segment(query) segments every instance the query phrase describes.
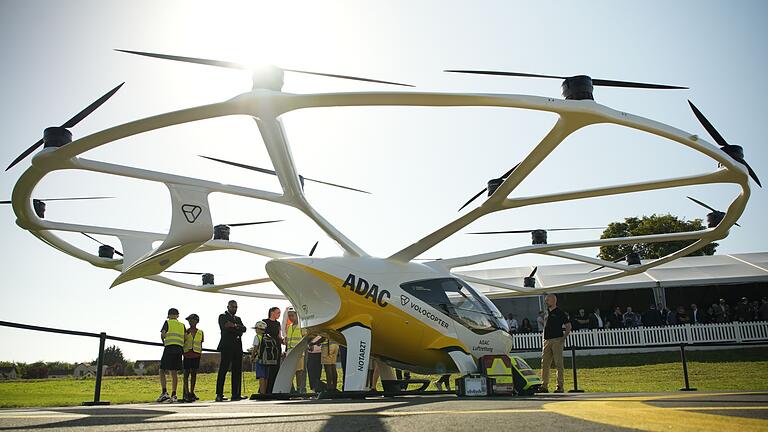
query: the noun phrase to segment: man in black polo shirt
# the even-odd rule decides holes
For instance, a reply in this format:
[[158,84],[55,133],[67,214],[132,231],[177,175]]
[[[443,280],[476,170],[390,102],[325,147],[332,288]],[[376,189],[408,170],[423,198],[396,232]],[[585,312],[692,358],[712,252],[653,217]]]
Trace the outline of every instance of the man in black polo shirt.
[[554,393],[562,393],[564,386],[564,378],[563,355],[564,342],[571,330],[571,324],[567,314],[557,307],[557,297],[553,294],[548,294],[545,298],[545,303],[548,309],[548,314],[545,320],[545,328],[543,334],[544,339],[543,343],[542,360],[542,383],[541,392],[548,392],[550,366],[553,362],[557,370],[557,387]]

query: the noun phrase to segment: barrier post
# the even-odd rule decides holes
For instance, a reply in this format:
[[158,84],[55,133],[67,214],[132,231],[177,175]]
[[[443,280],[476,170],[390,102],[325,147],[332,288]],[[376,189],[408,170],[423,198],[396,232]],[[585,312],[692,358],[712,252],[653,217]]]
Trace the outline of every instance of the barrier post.
[[571,352],[572,364],[573,380],[574,388],[571,390],[569,390],[569,393],[581,393],[585,391],[578,389],[577,373],[576,358],[576,350],[574,345],[570,346]]
[[103,371],[104,353],[106,337],[106,332],[101,332],[99,336],[99,351],[97,363],[96,378],[95,383],[94,396],[94,400],[91,402],[83,402],[83,406],[105,405],[109,405],[110,402],[100,400],[101,387]]
[[681,359],[683,367],[683,371],[684,377],[685,388],[681,388],[680,391],[695,391],[698,389],[689,387],[689,379],[687,366],[687,362],[685,354],[685,344],[681,343],[680,345]]

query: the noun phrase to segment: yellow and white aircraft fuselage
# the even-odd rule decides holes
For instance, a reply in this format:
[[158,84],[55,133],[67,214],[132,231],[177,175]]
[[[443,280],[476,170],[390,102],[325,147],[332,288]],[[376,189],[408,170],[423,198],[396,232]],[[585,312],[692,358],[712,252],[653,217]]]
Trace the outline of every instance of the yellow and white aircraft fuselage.
[[[488,299],[463,281],[440,269],[417,263],[399,263],[384,259],[368,257],[345,257],[317,258],[298,258],[274,260],[267,263],[266,270],[276,285],[297,308],[301,325],[312,334],[323,334],[347,347],[345,390],[360,390],[364,387],[372,355],[393,366],[429,373],[459,372],[467,373],[476,371],[476,359],[484,355],[508,353],[512,347],[512,339],[501,313]],[[287,357],[281,369],[286,368],[286,376],[292,367]]]

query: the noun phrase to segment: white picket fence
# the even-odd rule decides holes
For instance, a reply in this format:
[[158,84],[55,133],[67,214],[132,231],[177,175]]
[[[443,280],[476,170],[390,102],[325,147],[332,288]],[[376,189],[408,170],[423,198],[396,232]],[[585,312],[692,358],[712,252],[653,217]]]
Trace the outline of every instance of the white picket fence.
[[[738,323],[737,322],[727,323],[683,325],[592,330],[586,329],[571,332],[566,342],[565,346],[588,347],[641,347],[651,345],[677,345],[682,343],[693,344],[721,342],[734,342],[738,343],[750,341],[768,340],[768,321]],[[542,346],[542,334],[538,333],[514,334],[514,350],[540,350]]]

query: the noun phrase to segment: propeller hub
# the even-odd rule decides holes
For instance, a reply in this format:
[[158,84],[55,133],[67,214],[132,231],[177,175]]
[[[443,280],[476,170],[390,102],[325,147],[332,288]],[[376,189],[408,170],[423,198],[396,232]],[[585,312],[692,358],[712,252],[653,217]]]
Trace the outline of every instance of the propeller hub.
[[627,254],[626,258],[628,265],[632,266],[633,265],[640,265],[641,263],[640,255],[638,253],[634,252],[629,252],[631,253]]
[[734,145],[730,145],[722,146],[722,150],[734,159],[738,161],[744,160],[744,151],[742,146]]
[[115,250],[112,246],[106,245],[101,245],[98,250],[98,255],[100,258],[113,259],[115,251]]
[[488,181],[487,186],[487,190],[489,198],[498,188],[504,181],[504,179],[502,178],[496,178]]
[[562,88],[562,94],[566,100],[594,100],[593,93],[593,85],[592,80],[589,76],[583,75],[579,75],[567,78],[563,81]]
[[214,240],[226,240],[226,241],[230,240],[230,226],[221,224],[214,226]]
[[523,282],[523,286],[527,288],[535,288],[536,280],[535,282],[535,277],[532,277],[528,276],[530,277],[525,277]]
[[532,243],[533,245],[540,244],[547,244],[547,230],[537,229],[532,231],[531,230]]
[[714,228],[718,226],[725,216],[726,213],[719,211],[715,211],[707,214],[707,224],[708,228]]
[[33,199],[33,209],[35,213],[40,219],[44,219],[45,212],[46,210],[46,206],[45,202],[42,201],[37,199]]
[[67,129],[63,127],[49,127],[44,130],[44,135],[43,139],[44,143],[44,148],[56,148],[61,147],[71,142],[72,142],[72,133]]
[[202,275],[202,284],[205,285],[214,285],[214,275],[210,273],[205,273],[203,274]]
[[284,84],[284,72],[281,68],[274,66],[266,66],[261,68],[254,70],[252,76],[253,90],[263,89],[277,91],[281,91]]

